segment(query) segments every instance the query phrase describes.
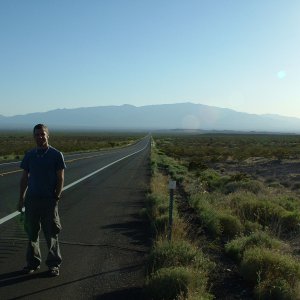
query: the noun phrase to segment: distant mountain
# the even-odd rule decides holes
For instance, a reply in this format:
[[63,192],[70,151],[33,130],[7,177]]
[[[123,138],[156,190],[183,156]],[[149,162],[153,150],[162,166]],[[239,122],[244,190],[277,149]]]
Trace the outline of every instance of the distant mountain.
[[34,113],[9,117],[0,115],[0,129],[10,129],[31,128],[37,123],[46,123],[50,128],[69,129],[80,129],[84,130],[97,129],[127,130],[132,129],[136,130],[187,129],[215,130],[220,131],[252,131],[300,133],[300,119],[275,115],[258,115],[239,112],[229,109],[221,108],[199,104],[187,103],[182,103],[178,104],[174,104],[152,105],[137,107],[131,105],[113,106],[102,106],[85,108],[67,109],[59,109],[41,113]]

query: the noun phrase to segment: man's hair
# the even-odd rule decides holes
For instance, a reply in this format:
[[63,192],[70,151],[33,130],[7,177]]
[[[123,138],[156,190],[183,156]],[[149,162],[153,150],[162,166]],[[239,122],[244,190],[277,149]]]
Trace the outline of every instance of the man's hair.
[[49,130],[47,126],[43,124],[38,124],[34,126],[33,130],[33,134],[34,134],[36,129],[42,129],[48,133],[49,136]]

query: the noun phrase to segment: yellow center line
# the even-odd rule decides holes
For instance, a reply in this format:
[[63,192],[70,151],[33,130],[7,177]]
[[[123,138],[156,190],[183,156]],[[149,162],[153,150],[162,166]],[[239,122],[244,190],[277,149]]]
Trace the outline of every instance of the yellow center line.
[[3,173],[0,174],[0,176],[2,176],[14,173],[21,172],[24,170],[16,170],[12,171]]

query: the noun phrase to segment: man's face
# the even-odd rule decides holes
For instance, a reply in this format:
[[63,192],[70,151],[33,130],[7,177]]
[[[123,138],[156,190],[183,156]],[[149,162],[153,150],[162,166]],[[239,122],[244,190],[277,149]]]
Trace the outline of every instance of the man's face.
[[34,139],[38,147],[47,147],[48,145],[48,139],[49,137],[47,131],[43,129],[35,129],[34,134]]

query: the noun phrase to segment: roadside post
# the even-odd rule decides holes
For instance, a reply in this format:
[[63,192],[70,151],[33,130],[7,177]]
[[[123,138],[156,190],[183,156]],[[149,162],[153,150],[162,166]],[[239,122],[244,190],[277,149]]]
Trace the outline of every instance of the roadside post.
[[171,241],[172,235],[172,231],[173,217],[173,213],[174,195],[174,191],[176,188],[176,181],[174,181],[170,180],[169,183],[170,196],[169,211],[169,221],[168,236],[168,240]]

